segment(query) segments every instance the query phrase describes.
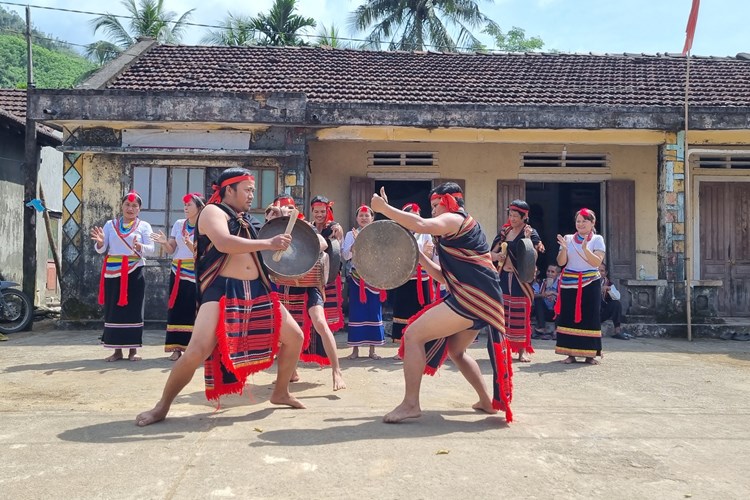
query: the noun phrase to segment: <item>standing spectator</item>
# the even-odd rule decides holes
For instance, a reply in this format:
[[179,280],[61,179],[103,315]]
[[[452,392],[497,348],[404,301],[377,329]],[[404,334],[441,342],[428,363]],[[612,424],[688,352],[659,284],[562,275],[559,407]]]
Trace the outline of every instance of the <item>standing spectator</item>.
[[545,329],[545,323],[554,321],[554,309],[557,299],[560,268],[554,264],[547,265],[546,275],[546,279],[534,283],[534,311],[536,322],[535,332],[539,335],[542,340],[549,340],[556,339],[556,334],[548,335]]
[[555,308],[557,320],[557,341],[555,353],[568,356],[561,362],[565,364],[576,363],[576,357],[584,357],[586,363],[595,365],[600,363],[594,358],[601,355],[602,348],[600,311],[601,295],[601,277],[598,269],[604,259],[606,250],[604,239],[595,232],[596,215],[593,211],[583,207],[575,215],[576,233],[564,236],[557,234],[557,241],[560,247],[556,262],[564,268],[561,276],[560,293]]
[[613,283],[609,278],[607,266],[603,264],[599,266],[599,272],[602,277],[602,297],[600,310],[601,322],[611,319],[614,326],[614,335],[611,337],[622,340],[630,340],[632,336],[621,330],[622,311],[622,307],[620,299],[621,295]]

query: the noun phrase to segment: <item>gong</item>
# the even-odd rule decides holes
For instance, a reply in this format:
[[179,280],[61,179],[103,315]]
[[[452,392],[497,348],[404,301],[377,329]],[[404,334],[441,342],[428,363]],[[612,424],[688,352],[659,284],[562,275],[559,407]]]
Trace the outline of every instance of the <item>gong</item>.
[[[294,278],[303,276],[316,265],[320,252],[320,244],[317,235],[310,225],[300,220],[295,223],[291,232],[292,240],[288,249],[281,254],[280,260],[274,262],[273,257],[277,250],[261,250],[264,266],[279,276]],[[273,219],[266,223],[260,230],[258,234],[258,239],[269,239],[284,233],[289,220],[288,216]]]
[[522,238],[516,246],[516,266],[519,277],[520,280],[528,283],[533,281],[535,277],[536,263],[536,255],[532,241],[528,238]]
[[326,239],[328,247],[325,253],[328,255],[329,261],[329,271],[326,284],[333,283],[339,274],[341,266],[341,250],[339,241],[334,238],[330,239]]
[[411,232],[391,220],[382,220],[370,223],[359,231],[354,243],[352,251],[352,263],[356,271],[367,284],[380,289],[394,289],[405,283],[414,275],[419,255],[417,242]]

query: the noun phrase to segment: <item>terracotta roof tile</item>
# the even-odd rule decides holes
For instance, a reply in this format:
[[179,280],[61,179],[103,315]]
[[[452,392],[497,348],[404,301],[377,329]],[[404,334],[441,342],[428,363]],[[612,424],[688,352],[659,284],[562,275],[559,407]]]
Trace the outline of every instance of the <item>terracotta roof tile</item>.
[[[684,99],[685,58],[671,55],[499,54],[462,54],[344,50],[306,47],[231,47],[158,45],[147,52],[113,81],[108,88],[138,90],[192,90],[248,92],[304,92],[310,101],[327,102],[448,103],[514,105],[681,106]],[[691,63],[691,105],[750,107],[750,61],[742,58],[692,58]]]
[[[4,117],[11,120],[24,127],[26,126],[26,90],[18,89],[4,89],[0,88],[0,116]],[[61,143],[62,134],[47,126],[42,124],[37,124],[37,132],[42,134],[49,138],[54,140],[57,144]]]

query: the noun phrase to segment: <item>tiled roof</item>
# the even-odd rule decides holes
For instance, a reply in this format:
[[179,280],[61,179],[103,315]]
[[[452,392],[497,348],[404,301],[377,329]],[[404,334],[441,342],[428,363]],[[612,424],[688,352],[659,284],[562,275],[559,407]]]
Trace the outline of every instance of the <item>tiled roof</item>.
[[[26,90],[14,89],[0,89],[0,117],[8,119],[24,127],[26,124]],[[61,142],[62,134],[42,124],[37,124],[37,132],[42,134],[49,138],[54,140],[58,144]]]
[[[684,103],[685,58],[671,55],[608,55],[517,53],[497,54],[463,54],[348,50],[305,47],[235,47],[158,45],[149,50],[108,85],[111,89],[258,92],[304,92],[310,101],[333,103],[362,102],[444,104],[609,106],[680,106]],[[691,106],[750,107],[750,59],[739,58],[691,58]]]

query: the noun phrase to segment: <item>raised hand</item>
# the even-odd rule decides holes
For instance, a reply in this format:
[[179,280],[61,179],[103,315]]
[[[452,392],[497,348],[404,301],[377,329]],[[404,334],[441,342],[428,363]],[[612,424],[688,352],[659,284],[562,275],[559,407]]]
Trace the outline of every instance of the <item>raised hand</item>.
[[96,246],[100,247],[104,245],[104,233],[103,228],[99,226],[96,226],[91,229],[90,234],[91,239],[96,243]]
[[385,191],[384,187],[382,187],[379,195],[376,193],[373,194],[370,205],[373,211],[380,213],[382,213],[384,209],[388,206],[388,200],[386,194],[385,196]]
[[153,241],[162,245],[163,245],[167,244],[168,240],[164,232],[160,230],[158,231],[160,232],[152,232],[150,236]]
[[138,234],[136,234],[135,236],[134,234],[133,244],[133,248],[135,252],[140,254],[142,251],[142,245],[139,241],[138,238]]
[[561,248],[567,249],[567,243],[563,235],[557,234],[556,239]]

